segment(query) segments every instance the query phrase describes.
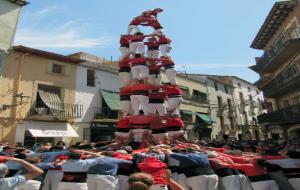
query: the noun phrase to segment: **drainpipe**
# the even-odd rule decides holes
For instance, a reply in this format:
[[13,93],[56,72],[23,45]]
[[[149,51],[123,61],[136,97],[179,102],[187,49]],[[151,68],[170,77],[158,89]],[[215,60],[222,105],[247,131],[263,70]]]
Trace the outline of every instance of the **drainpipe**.
[[[22,55],[18,66],[17,73],[17,78],[15,79],[14,86],[14,91],[12,105],[15,105],[15,107],[12,107],[11,112],[11,119],[13,122],[13,124],[16,124],[17,119],[18,121],[17,115],[18,109],[17,100],[15,96],[19,94],[20,92],[20,81],[22,76],[22,72],[25,58],[27,56],[31,53],[29,52]],[[16,129],[17,128],[14,128],[15,130],[13,131],[12,131],[14,138],[16,134]]]

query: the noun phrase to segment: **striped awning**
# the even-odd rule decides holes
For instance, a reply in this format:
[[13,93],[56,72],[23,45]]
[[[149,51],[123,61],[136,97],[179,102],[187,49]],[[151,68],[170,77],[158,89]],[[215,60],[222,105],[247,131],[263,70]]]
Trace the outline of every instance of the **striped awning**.
[[105,90],[101,90],[101,94],[105,102],[109,107],[111,110],[115,110],[116,111],[120,110],[120,98],[119,93],[115,92],[107,91]]

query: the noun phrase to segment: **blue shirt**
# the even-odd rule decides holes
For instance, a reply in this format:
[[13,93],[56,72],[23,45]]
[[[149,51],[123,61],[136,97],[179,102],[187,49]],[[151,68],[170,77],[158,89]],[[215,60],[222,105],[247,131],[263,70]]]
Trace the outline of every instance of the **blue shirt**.
[[103,157],[99,157],[90,159],[82,160],[69,160],[62,164],[62,168],[64,172],[87,172],[90,167],[99,163],[105,158]]
[[41,154],[40,157],[41,158],[43,163],[48,163],[53,162],[55,161],[57,156],[67,155],[66,154],[70,152],[68,151],[60,151],[58,152],[46,152]]
[[107,157],[104,158],[98,162],[98,164],[91,166],[88,170],[88,174],[94,174],[105,175],[109,175],[116,176],[119,163],[120,164],[125,163],[132,164],[132,162],[130,161],[113,158]]
[[16,186],[20,185],[25,184],[26,180],[25,176],[21,175],[15,175],[17,176],[6,178],[4,178],[0,179],[0,189],[3,190],[14,190]]
[[169,156],[179,161],[180,167],[183,168],[199,166],[210,166],[208,158],[206,154],[202,153],[193,153],[183,154],[177,153],[173,153],[169,155]]

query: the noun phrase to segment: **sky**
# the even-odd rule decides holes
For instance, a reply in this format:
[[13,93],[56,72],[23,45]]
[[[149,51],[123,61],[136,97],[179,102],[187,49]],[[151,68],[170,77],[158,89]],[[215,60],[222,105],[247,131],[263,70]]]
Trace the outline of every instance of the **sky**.
[[[251,49],[250,45],[262,25],[275,0],[159,0],[29,0],[30,4],[23,8],[15,40],[15,45],[23,45],[66,55],[81,51],[90,53],[108,59],[118,60],[120,55],[118,50],[119,46],[119,38],[121,34],[125,34],[129,23],[133,17],[138,15],[143,11],[156,8],[163,8],[164,12],[159,15],[159,21],[165,29],[165,34],[173,40],[171,55],[176,64],[177,71],[192,73],[227,75],[234,75],[254,83],[259,77],[247,67],[256,63],[254,58],[262,55],[262,51]],[[152,33],[152,28],[141,28],[146,33]]]

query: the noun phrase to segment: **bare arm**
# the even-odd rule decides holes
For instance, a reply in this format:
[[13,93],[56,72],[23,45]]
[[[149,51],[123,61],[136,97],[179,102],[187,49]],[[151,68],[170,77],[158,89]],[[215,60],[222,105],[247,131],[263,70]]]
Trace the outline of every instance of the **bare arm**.
[[28,173],[24,175],[26,179],[26,180],[30,180],[33,179],[38,176],[44,173],[43,170],[42,170],[36,166],[27,162],[24,160],[19,159],[15,158],[11,158],[10,160],[15,161],[21,163],[24,168],[25,168]]
[[185,190],[183,187],[171,178],[171,172],[170,170],[166,170],[166,172],[164,176],[163,176],[168,184],[171,188],[173,190]]

